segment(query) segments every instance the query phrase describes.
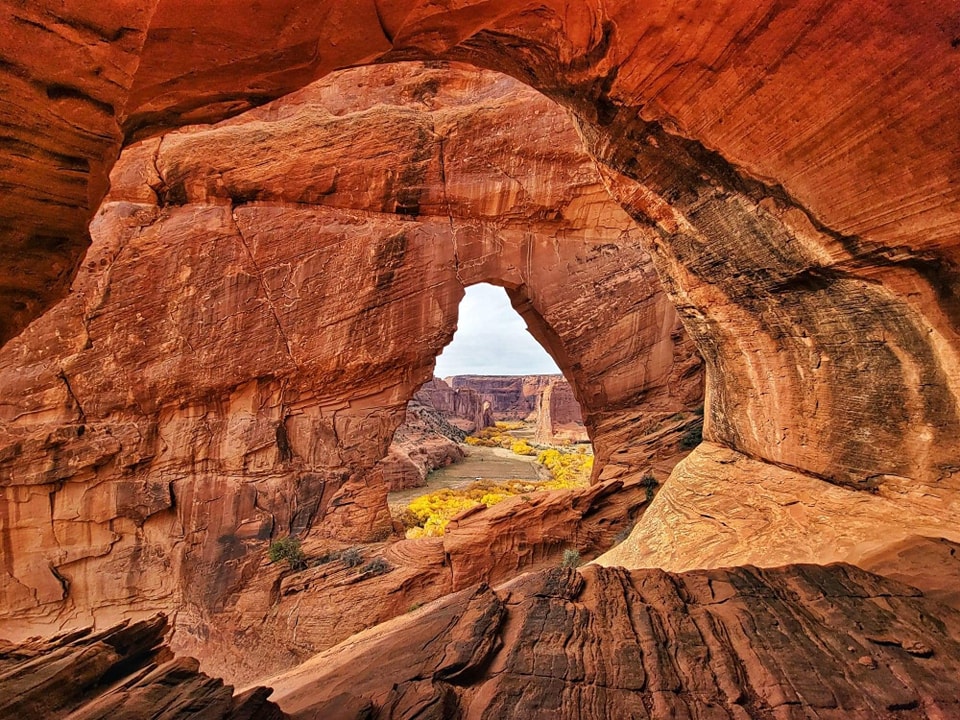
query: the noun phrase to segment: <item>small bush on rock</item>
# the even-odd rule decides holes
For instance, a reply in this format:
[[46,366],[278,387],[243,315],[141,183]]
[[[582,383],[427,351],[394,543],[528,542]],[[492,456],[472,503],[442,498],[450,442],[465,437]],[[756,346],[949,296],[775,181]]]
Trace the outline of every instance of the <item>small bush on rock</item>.
[[562,560],[561,567],[566,568],[577,568],[581,563],[581,557],[579,551],[573,548],[569,548],[564,551]]
[[352,547],[340,552],[340,559],[346,566],[351,568],[359,566],[363,562],[363,558],[358,548]]
[[362,568],[361,572],[365,573],[369,573],[373,575],[382,575],[389,571],[391,567],[384,557],[377,557],[370,561]]
[[302,550],[300,542],[297,538],[288,537],[272,542],[268,550],[268,555],[272,563],[280,562],[285,560],[291,569],[296,571],[306,568],[306,557]]

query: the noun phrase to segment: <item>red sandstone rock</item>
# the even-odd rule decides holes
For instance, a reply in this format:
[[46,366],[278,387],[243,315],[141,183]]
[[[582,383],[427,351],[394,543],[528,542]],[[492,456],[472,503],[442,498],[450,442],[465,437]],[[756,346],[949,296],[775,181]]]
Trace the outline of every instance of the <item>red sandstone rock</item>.
[[538,396],[536,413],[537,421],[534,438],[538,442],[550,444],[564,441],[583,442],[589,439],[582,421],[580,409],[569,383],[564,378],[550,383],[541,390]]
[[[463,285],[493,279],[507,287],[515,305],[569,373],[593,433],[599,466],[616,448],[606,438],[639,435],[638,427],[680,409],[701,390],[699,373],[675,383],[676,368],[698,366],[640,241],[641,231],[607,196],[565,113],[514,81],[480,72],[409,66],[358,70],[226,125],[167,135],[131,149],[117,169],[110,199],[92,226],[96,241],[68,299],[0,351],[0,477],[4,563],[0,564],[0,635],[18,639],[50,624],[106,624],[163,610],[176,614],[178,627],[203,638],[213,618],[245,599],[270,540],[292,534],[352,542],[381,539],[392,530],[381,461],[413,391],[432,376],[433,359],[453,334]],[[623,480],[646,471],[643,462],[623,465]],[[581,331],[603,316],[603,336]],[[379,87],[372,107],[365,87]]]
[[[265,668],[288,668],[359,632],[478,582],[501,583],[525,571],[560,566],[565,550],[575,549],[586,561],[615,544],[650,503],[647,488],[640,480],[628,484],[615,480],[579,490],[535,492],[467,513],[452,521],[443,537],[413,539],[351,547],[327,540],[308,539],[303,545],[307,567],[293,572],[284,562],[267,565],[263,553],[257,558],[259,565],[234,599],[211,616],[208,625],[181,624],[173,641],[176,651],[200,657],[205,668],[216,669],[228,681],[239,684],[254,682],[265,675]],[[344,549],[352,552],[356,563],[350,566],[343,558]]]
[[[712,373],[706,435],[752,457],[855,487],[903,477],[925,488],[956,487],[958,404],[956,268],[960,250],[954,176],[959,19],[954,8],[932,3],[908,6],[863,0],[831,5],[808,0],[789,6],[729,6],[687,0],[653,12],[633,0],[445,5],[406,0],[384,7],[368,0],[342,6],[222,2],[217,13],[181,0],[163,0],[130,12],[124,3],[85,3],[71,9],[44,2],[4,18],[8,48],[3,71],[12,161],[4,166],[3,247],[10,249],[5,288],[9,336],[61,293],[82,245],[82,225],[102,196],[123,123],[128,140],[182,124],[219,119],[295,89],[339,66],[428,56],[472,62],[513,74],[570,107],[615,196],[642,223],[656,231],[645,241]],[[432,90],[407,95],[420,101]]]
[[0,646],[0,716],[12,718],[69,718],[73,720],[156,717],[199,720],[240,720],[244,718],[279,720],[287,716],[268,700],[270,689],[257,687],[235,696],[231,687],[198,671],[198,662],[190,658],[174,658],[162,640],[167,628],[165,617],[159,616],[136,624],[125,623],[95,635],[88,629],[43,640],[35,638],[20,645]]
[[[818,716],[823,718],[950,717],[959,711],[955,680],[960,667],[960,614],[921,595],[919,591],[850,566],[797,566],[766,570],[748,567],[672,574],[661,571],[593,567],[528,574],[504,586],[464,591],[355,637],[269,682],[280,706],[294,718],[320,717],[351,695],[353,704],[370,703],[382,718],[407,717],[414,706],[430,717],[610,718]],[[930,651],[917,655],[909,649],[920,644]]]
[[462,375],[449,378],[450,384],[457,390],[469,390],[478,394],[481,398],[489,403],[493,416],[497,420],[524,420],[536,413],[540,395],[544,389],[562,377],[546,375],[512,376],[490,376]]
[[395,433],[386,457],[380,461],[384,480],[390,491],[423,486],[428,472],[456,462],[466,457],[459,444],[465,437],[465,433],[447,422],[443,415],[433,407],[421,404],[417,398],[422,398],[422,389],[407,406],[405,420]]
[[472,433],[495,424],[490,405],[476,390],[467,387],[454,389],[443,380],[435,377],[421,386],[414,397],[418,401],[434,408],[443,414],[446,419],[468,433]]

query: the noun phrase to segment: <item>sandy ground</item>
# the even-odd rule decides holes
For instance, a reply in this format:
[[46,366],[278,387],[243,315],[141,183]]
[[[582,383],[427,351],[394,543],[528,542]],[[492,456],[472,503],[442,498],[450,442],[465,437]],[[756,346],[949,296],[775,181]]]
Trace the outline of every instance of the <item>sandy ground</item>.
[[401,510],[414,498],[444,488],[462,488],[479,479],[498,481],[516,479],[535,481],[550,479],[549,471],[536,463],[535,456],[519,456],[506,449],[460,445],[468,455],[461,462],[436,470],[429,474],[425,486],[389,493],[388,503],[392,511]]

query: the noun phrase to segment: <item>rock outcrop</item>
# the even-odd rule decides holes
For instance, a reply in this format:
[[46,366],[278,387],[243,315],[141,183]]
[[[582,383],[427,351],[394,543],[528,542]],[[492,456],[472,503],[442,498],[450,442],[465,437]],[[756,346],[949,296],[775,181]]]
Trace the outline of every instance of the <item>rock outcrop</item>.
[[803,717],[875,719],[881,717],[950,718],[959,712],[955,678],[960,670],[960,614],[899,583],[841,564],[826,567],[803,565],[764,570],[748,567],[671,574],[663,571],[596,567],[529,574],[494,590],[488,585],[462,592],[359,635],[283,675],[269,679],[278,704],[294,718],[326,717],[336,710],[354,708],[343,717],[361,718],[360,707],[380,718],[425,717],[568,718],[671,717],[718,718]]
[[[611,201],[565,112],[509,78],[476,71],[409,65],[354,70],[221,126],[174,133],[130,148],[114,172],[111,195],[91,227],[95,241],[69,297],[0,351],[0,533],[0,636],[18,639],[50,626],[107,625],[164,610],[176,615],[177,631],[203,639],[216,618],[243,600],[271,540],[294,533],[350,543],[381,539],[392,530],[380,462],[416,388],[431,378],[434,359],[452,335],[464,285],[493,280],[506,287],[515,307],[568,373],[593,436],[598,467],[661,419],[700,402],[699,359],[661,287],[636,225]],[[623,481],[645,472],[647,455],[616,463]]]
[[421,386],[414,397],[416,401],[434,408],[444,415],[447,420],[468,433],[472,433],[494,425],[494,420],[489,403],[472,388],[453,388],[442,379],[434,378]]
[[[792,5],[739,6],[683,0],[655,12],[633,0],[438,4],[417,0],[308,6],[290,2],[225,4],[221,14],[182,0],[154,0],[131,10],[118,0],[72,7],[46,0],[17,8],[3,19],[8,44],[2,66],[7,158],[1,169],[0,245],[4,250],[2,337],[10,337],[63,293],[85,242],[84,225],[107,189],[107,174],[121,144],[191,123],[218,120],[294,90],[338,67],[416,58],[459,60],[510,73],[570,109],[610,191],[647,231],[641,237],[709,368],[704,436],[764,465],[871,493],[883,484],[952,498],[960,487],[957,439],[960,434],[960,308],[955,291],[960,263],[959,199],[955,176],[960,19],[955,8],[855,0],[837,5],[808,0]],[[73,464],[103,463],[116,443],[105,439],[100,447],[65,453]],[[388,202],[405,213],[421,178],[397,176],[405,191]],[[241,202],[252,191],[226,179],[221,182]],[[609,429],[597,410],[590,421],[595,439]],[[321,196],[332,184],[320,172],[315,189]],[[623,405],[609,393],[603,404],[618,413]],[[593,398],[574,381],[585,411]],[[735,510],[729,507],[718,521],[735,525]],[[527,266],[525,256],[514,253],[517,275]],[[635,387],[634,365],[620,389]],[[50,442],[62,449],[69,440],[53,433]],[[615,342],[627,328],[608,327]],[[663,343],[661,362],[675,345]]]
[[564,379],[557,379],[542,388],[537,398],[535,437],[536,442],[551,444],[564,441],[583,442],[588,440],[578,403],[568,382]]
[[[573,114],[610,191],[647,231],[643,240],[707,363],[710,376],[704,436],[764,463],[866,491],[888,482],[913,484],[918,492],[957,493],[960,387],[957,282],[960,253],[955,176],[960,19],[955,8],[855,0],[837,5],[808,0],[792,5],[727,6],[684,0],[655,12],[633,0],[510,3],[354,2],[348,6],[227,3],[223,24],[185,0],[154,0],[133,11],[117,0],[71,8],[45,0],[4,17],[9,42],[2,68],[8,155],[0,180],[5,190],[0,216],[5,263],[3,337],[9,337],[63,293],[84,244],[84,225],[107,188],[107,173],[120,146],[176,126],[222,119],[301,87],[337,67],[415,58],[459,60],[509,73],[565,105]],[[422,184],[397,177],[408,191]],[[320,174],[316,190],[331,186]],[[393,206],[412,208],[406,196]]]
[[269,688],[255,687],[235,696],[232,687],[200,672],[196,660],[184,657],[175,658],[163,641],[167,628],[166,617],[159,616],[139,623],[125,623],[96,634],[87,629],[45,639],[35,638],[18,645],[0,644],[0,716],[7,718],[34,718],[82,720],[159,717],[175,720],[240,720],[245,717],[263,720],[283,720],[287,716],[268,700]]
[[490,408],[495,420],[513,421],[524,420],[536,413],[540,396],[544,389],[554,382],[562,380],[562,376],[551,375],[503,376],[460,375],[448,378],[450,385],[457,390],[468,390],[474,392],[490,404]]
[[305,567],[290,568],[286,562],[268,564],[262,555],[239,596],[212,617],[213,632],[185,626],[173,641],[178,652],[197,656],[228,681],[239,685],[257,681],[269,672],[293,666],[363,630],[414,610],[419,606],[481,582],[500,584],[523,572],[560,566],[566,551],[575,549],[586,562],[624,538],[633,523],[642,517],[652,495],[641,479],[628,482],[613,480],[576,490],[537,492],[509,499],[490,507],[466,511],[452,521],[443,536],[350,546],[326,539],[307,539],[302,545]]
[[464,440],[466,433],[448,422],[434,406],[421,404],[419,392],[408,404],[404,422],[395,432],[386,456],[380,462],[384,481],[390,491],[423,486],[428,472],[460,461],[465,455],[459,444]]

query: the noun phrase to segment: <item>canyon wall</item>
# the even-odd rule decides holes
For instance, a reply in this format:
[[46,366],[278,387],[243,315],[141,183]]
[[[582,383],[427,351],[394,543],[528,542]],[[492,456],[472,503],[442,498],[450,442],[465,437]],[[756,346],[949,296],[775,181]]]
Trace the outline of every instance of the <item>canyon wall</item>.
[[[308,7],[287,0],[257,6],[223,0],[214,10],[178,0],[157,0],[130,12],[124,3],[108,2],[66,9],[51,1],[16,7],[3,21],[12,39],[2,65],[10,160],[1,169],[4,336],[10,337],[63,294],[85,244],[84,224],[105,192],[108,171],[120,146],[175,126],[222,119],[302,86],[337,67],[415,58],[459,60],[508,73],[570,108],[611,192],[645,230],[639,232],[708,368],[705,437],[737,454],[738,463],[793,472],[799,485],[808,477],[897,503],[930,496],[944,526],[956,512],[960,391],[958,273],[960,262],[960,195],[955,186],[960,11],[953,5],[860,0],[840,4],[806,0],[791,4],[684,1],[657,10],[630,0],[568,2],[460,3],[441,6],[421,0]],[[695,474],[676,482],[674,498],[695,507]],[[612,439],[618,432],[594,412],[591,432]],[[740,522],[730,507],[718,521],[733,526]],[[696,462],[704,470],[715,456],[706,450]],[[662,504],[660,522],[669,525],[671,508]]]
[[496,420],[525,420],[536,411],[541,391],[561,376],[545,375],[503,376],[460,375],[447,378],[453,388],[473,391],[490,404],[492,414]]
[[588,439],[583,425],[581,412],[571,387],[565,380],[560,379],[549,383],[538,395],[536,413],[535,441],[548,444],[566,441],[575,442],[582,442]]
[[[601,467],[616,449],[624,481],[647,469],[648,447],[624,454],[641,429],[700,401],[699,360],[659,282],[634,222],[610,199],[565,112],[504,75],[415,65],[354,70],[220,126],[173,133],[130,148],[114,171],[110,196],[91,226],[94,243],[68,297],[0,351],[0,471],[3,560],[0,576],[0,634],[15,639],[47,627],[110,622],[164,610],[175,613],[178,638],[202,645],[222,617],[231,617],[256,577],[271,539],[297,534],[351,542],[381,539],[392,531],[381,460],[415,390],[432,377],[434,358],[451,339],[464,286],[481,281],[502,284],[531,329],[572,379]],[[602,317],[603,334],[582,330]]]
[[421,386],[414,397],[418,402],[431,406],[443,414],[446,418],[468,433],[472,433],[494,425],[494,421],[490,405],[481,395],[471,388],[461,388],[455,389],[442,379],[434,378]]

